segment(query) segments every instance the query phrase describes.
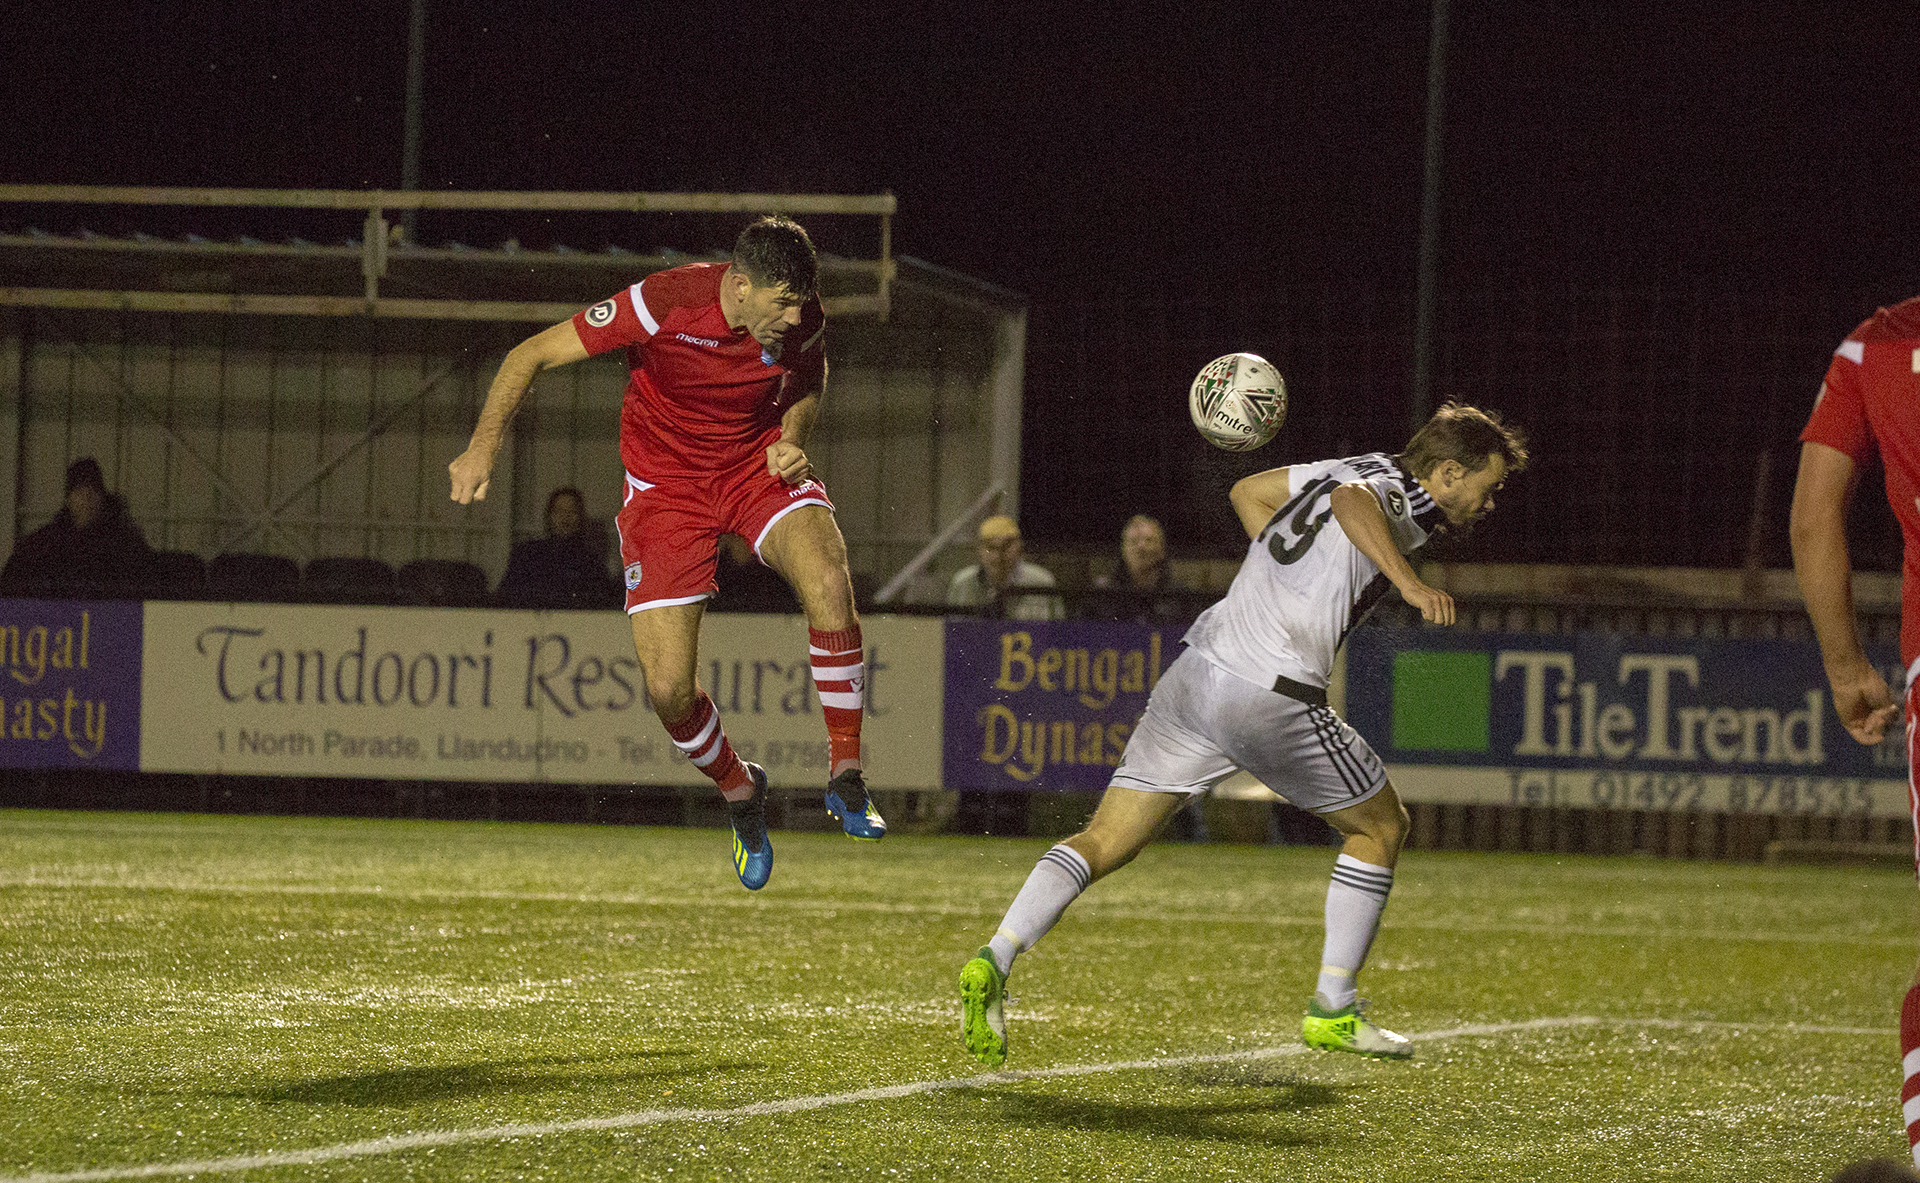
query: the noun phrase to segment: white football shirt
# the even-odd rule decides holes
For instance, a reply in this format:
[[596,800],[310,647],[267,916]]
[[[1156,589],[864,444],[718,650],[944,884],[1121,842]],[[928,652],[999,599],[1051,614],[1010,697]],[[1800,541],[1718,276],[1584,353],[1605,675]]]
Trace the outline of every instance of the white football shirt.
[[1327,685],[1339,644],[1391,585],[1379,568],[1356,547],[1334,518],[1330,497],[1335,487],[1354,482],[1364,483],[1380,501],[1397,548],[1405,555],[1422,545],[1445,519],[1442,510],[1390,454],[1377,453],[1288,467],[1289,499],[1250,543],[1248,553],[1226,596],[1203,612],[1188,631],[1184,641],[1213,664],[1256,685],[1271,689],[1277,676],[1323,689]]

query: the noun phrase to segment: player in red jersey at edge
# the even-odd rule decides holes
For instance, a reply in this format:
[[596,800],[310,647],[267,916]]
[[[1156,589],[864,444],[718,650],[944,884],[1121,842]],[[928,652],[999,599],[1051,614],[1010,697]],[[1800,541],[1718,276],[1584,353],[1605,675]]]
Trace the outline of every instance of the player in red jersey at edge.
[[826,806],[850,837],[878,840],[886,828],[864,785],[860,741],[865,654],[845,551],[828,496],[802,450],[818,418],[827,372],[816,252],[803,228],[788,219],[767,216],[740,233],[729,264],[701,263],[661,271],[523,342],[508,353],[490,389],[467,450],[449,464],[454,502],[484,499],[492,466],[513,412],[539,372],[624,346],[631,375],[622,410],[621,451],[626,474],[623,507],[616,518],[634,644],[653,708],[676,745],[723,792],[732,819],[734,867],[743,885],[757,891],[770,877],[773,857],[765,823],[766,773],[734,755],[709,695],[695,681],[698,633],[706,599],[714,595],[718,536],[736,532],[794,588],[809,623],[811,667],[829,735],[830,764]]
[[[1885,468],[1885,492],[1903,534],[1901,660],[1907,671],[1904,695],[1910,810],[1920,824],[1920,786],[1916,786],[1916,674],[1920,672],[1920,486],[1920,296],[1878,311],[1838,347],[1801,440],[1803,446],[1791,513],[1791,539],[1796,572],[1822,654],[1837,713],[1855,740],[1877,745],[1902,709],[1880,672],[1869,661],[1856,628],[1845,518],[1859,468],[1877,453]],[[1901,1097],[1905,1123],[1916,1166],[1920,1166],[1920,973],[1919,969],[1902,1005],[1900,1027],[1904,1081]],[[1920,872],[1920,825],[1916,825],[1916,869]]]

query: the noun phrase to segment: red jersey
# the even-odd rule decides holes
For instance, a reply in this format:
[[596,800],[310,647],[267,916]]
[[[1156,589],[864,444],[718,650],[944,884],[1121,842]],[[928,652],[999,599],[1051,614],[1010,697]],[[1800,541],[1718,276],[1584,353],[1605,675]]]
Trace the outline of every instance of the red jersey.
[[575,315],[571,321],[589,355],[625,346],[631,375],[622,410],[621,451],[628,473],[647,480],[704,475],[736,465],[778,440],[782,415],[790,405],[821,387],[825,368],[824,315],[817,295],[802,306],[800,322],[774,350],[764,349],[747,331],[729,328],[719,302],[725,264],[703,262],[656,273],[616,295]]
[[1920,373],[1920,296],[1881,310],[1858,327],[1837,349],[1801,440],[1821,443],[1848,454],[1859,466],[1878,452],[1883,463],[1887,498],[1902,529],[1904,548],[1902,583],[1902,662],[1910,667],[1920,652],[1920,501]]

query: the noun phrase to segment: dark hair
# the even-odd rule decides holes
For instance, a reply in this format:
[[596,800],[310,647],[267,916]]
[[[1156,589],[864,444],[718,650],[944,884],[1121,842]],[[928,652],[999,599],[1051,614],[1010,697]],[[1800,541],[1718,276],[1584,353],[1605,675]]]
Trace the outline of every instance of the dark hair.
[[1525,469],[1529,456],[1524,429],[1503,422],[1498,413],[1450,401],[1440,407],[1428,422],[1416,432],[1399,458],[1401,464],[1414,478],[1424,478],[1447,459],[1458,462],[1470,473],[1481,471],[1496,454],[1505,461],[1509,475]]
[[556,487],[550,494],[543,517],[544,522],[550,523],[555,504],[561,497],[572,497],[583,520],[586,515],[586,508],[583,494],[576,488],[569,486]]
[[77,459],[68,466],[65,478],[65,492],[70,493],[75,489],[81,487],[91,487],[104,494],[106,491],[101,466],[92,456]]
[[772,214],[747,225],[736,240],[731,261],[756,286],[781,286],[803,301],[816,293],[818,281],[818,262],[815,249],[804,229],[792,220]]

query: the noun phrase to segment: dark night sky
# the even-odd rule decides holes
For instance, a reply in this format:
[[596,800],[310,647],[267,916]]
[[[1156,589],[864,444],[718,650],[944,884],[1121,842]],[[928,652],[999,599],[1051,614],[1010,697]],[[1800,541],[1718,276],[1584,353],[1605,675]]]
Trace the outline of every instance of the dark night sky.
[[[1328,335],[1314,328],[1279,329],[1269,310],[1290,308],[1301,325],[1373,316],[1375,358],[1361,399],[1337,392],[1301,361],[1296,403],[1302,413],[1260,464],[1310,458],[1281,450],[1398,444],[1409,404],[1410,308],[1417,258],[1429,9],[1425,0],[1166,7],[1072,5],[547,5],[431,0],[422,183],[449,189],[897,192],[895,249],[1030,295],[1027,444],[1067,461],[1151,435],[1148,458],[1053,469],[1064,494],[1024,505],[1035,536],[1064,539],[1117,527],[1141,503],[1181,513],[1195,532],[1232,530],[1189,503],[1237,471],[1185,436],[1179,400],[1159,397],[1213,353]],[[1785,362],[1758,356],[1773,403],[1739,409],[1755,438],[1729,446],[1724,473],[1686,462],[1675,489],[1749,488],[1750,450],[1788,449],[1831,344],[1874,306],[1920,291],[1920,3],[1773,3],[1750,6],[1452,0],[1440,299],[1556,285],[1567,291],[1706,289],[1781,296],[1781,307],[1822,309]],[[408,0],[24,7],[10,16],[0,55],[0,177],[23,182],[394,188],[400,175]],[[1597,470],[1566,463],[1596,432],[1577,390],[1558,411],[1528,407],[1557,437],[1523,495],[1562,503],[1642,461],[1623,451]],[[1181,306],[1165,323],[1186,334],[1159,367],[1113,361],[1074,391],[1062,379],[1073,357],[1121,355],[1098,338],[1143,308]],[[556,224],[553,239],[580,248],[721,245],[730,227]],[[1671,448],[1671,431],[1630,404],[1656,408],[1674,392],[1632,390],[1597,431]],[[548,245],[522,224],[464,228],[422,220],[422,236]],[[870,225],[809,220],[821,245],[855,255],[874,250]],[[1690,511],[1708,540],[1738,534],[1743,493]],[[1148,434],[1109,423],[1114,389],[1164,421]],[[93,229],[178,231],[149,210],[101,214]],[[1589,507],[1626,540],[1647,532],[1626,501]],[[1580,558],[1513,530],[1491,532],[1537,560]],[[1738,561],[1688,540],[1646,561]],[[1089,514],[1076,489],[1101,483],[1133,492]],[[1751,398],[1757,378],[1721,402]]]
[[[437,0],[430,12],[424,183],[452,188],[897,191],[899,249],[1043,298],[1093,285],[1132,291],[1226,274],[1310,282],[1412,276],[1416,254],[1428,11],[1425,3],[1222,5],[1166,16],[1091,7],[838,5],[711,8],[731,20],[702,19],[696,6],[614,4],[558,6]],[[1519,274],[1613,282],[1687,269],[1760,279],[1911,283],[1920,157],[1913,100],[1920,70],[1920,5],[1763,5],[1766,19],[1684,6],[1455,1],[1449,77],[1445,235],[1449,281]],[[31,5],[9,17],[0,172],[13,181],[393,188],[398,185],[407,3]]]

